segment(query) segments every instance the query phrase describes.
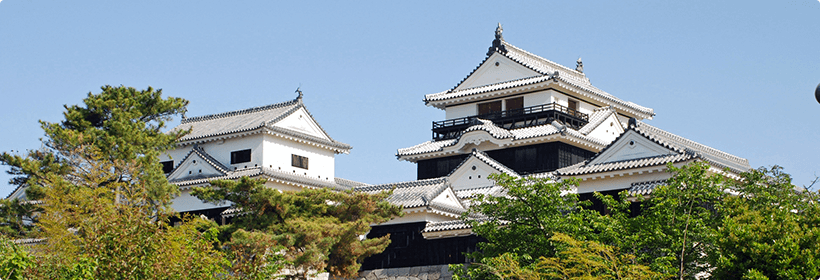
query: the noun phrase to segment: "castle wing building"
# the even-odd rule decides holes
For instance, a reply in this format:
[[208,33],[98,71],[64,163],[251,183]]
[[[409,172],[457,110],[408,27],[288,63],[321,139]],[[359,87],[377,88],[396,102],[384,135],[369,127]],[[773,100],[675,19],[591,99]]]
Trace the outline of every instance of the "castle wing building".
[[[505,190],[487,177],[494,173],[502,173],[517,177],[541,178],[551,180],[576,177],[582,180],[574,192],[580,193],[580,198],[593,201],[592,208],[604,212],[603,205],[592,196],[593,192],[615,195],[625,190],[632,196],[651,195],[654,188],[665,183],[672,174],[667,172],[667,163],[679,166],[696,161],[709,163],[713,172],[734,178],[751,168],[747,160],[662,130],[643,122],[656,116],[652,109],[619,98],[592,85],[583,71],[583,62],[579,58],[574,70],[528,52],[505,41],[500,24],[492,44],[482,62],[452,89],[425,95],[423,100],[428,106],[445,111],[446,119],[432,122],[430,140],[411,147],[397,149],[396,158],[417,164],[417,181],[355,188],[364,191],[394,189],[394,194],[387,200],[405,207],[405,216],[373,227],[368,237],[376,237],[391,234],[392,243],[384,253],[365,259],[363,269],[391,268],[438,265],[468,262],[463,253],[473,251],[481,238],[473,234],[468,224],[453,216],[467,211],[478,195],[505,195]],[[448,208],[433,203],[433,199],[449,201]],[[486,217],[472,216],[478,220]]]
[[335,177],[335,154],[348,154],[353,147],[331,138],[312,116],[302,101],[302,93],[298,92],[298,97],[290,101],[246,109],[183,119],[174,130],[191,130],[178,143],[176,148],[167,152],[161,159],[169,182],[180,187],[181,195],[174,199],[172,207],[179,212],[202,214],[217,219],[229,207],[230,203],[215,205],[203,202],[189,194],[194,186],[208,186],[211,180],[236,179],[245,176],[266,179],[267,186],[281,190],[299,190],[305,188],[328,188],[338,190],[345,190],[368,185],[362,183]]

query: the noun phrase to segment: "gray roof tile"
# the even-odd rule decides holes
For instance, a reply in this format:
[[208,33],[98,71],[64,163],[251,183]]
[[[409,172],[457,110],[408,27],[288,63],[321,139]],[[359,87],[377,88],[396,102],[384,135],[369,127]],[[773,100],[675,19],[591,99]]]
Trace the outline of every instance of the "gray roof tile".
[[[192,129],[190,133],[182,137],[179,142],[193,141],[213,137],[217,137],[237,133],[248,132],[266,128],[271,131],[314,142],[339,149],[343,152],[351,149],[351,145],[336,141],[328,136],[329,140],[310,135],[289,129],[274,126],[273,124],[283,119],[301,108],[310,113],[304,105],[301,96],[293,100],[285,102],[258,107],[210,115],[182,119],[181,123],[172,131]],[[319,127],[323,134],[328,135],[320,126]]]
[[397,183],[358,187],[354,190],[374,194],[379,192],[393,190],[392,195],[386,199],[388,202],[408,208],[429,206],[432,200],[450,186],[449,180],[445,177]]
[[648,195],[652,193],[655,188],[659,186],[666,185],[666,180],[654,180],[656,181],[634,182],[632,183],[630,188],[628,191],[629,195],[631,196]]
[[[512,138],[513,141],[548,136],[558,134],[593,144],[602,147],[609,144],[600,139],[582,134],[576,130],[554,121],[554,123],[508,130],[497,126],[495,124],[482,122],[481,124],[472,126],[466,129],[462,134],[472,131],[487,131],[492,136],[497,139],[507,139]],[[428,141],[412,147],[398,149],[397,154],[398,157],[441,151],[445,148],[456,144],[461,140],[461,135],[457,138],[437,141]]]
[[493,159],[485,153],[476,149],[473,149],[469,156],[456,166],[447,176],[448,177],[455,172],[471,158],[474,157],[501,172],[515,177],[521,177],[518,173],[497,161]]
[[[587,77],[582,73],[523,50],[505,41],[500,41],[505,47],[505,51],[496,51],[496,52],[509,58],[539,73],[539,76],[525,78],[493,84],[458,90],[456,89],[464,80],[451,90],[432,94],[425,95],[425,103],[448,100],[448,99],[479,94],[492,91],[539,83],[547,81],[551,79],[557,81],[563,82],[591,95],[596,97],[602,101],[623,107],[651,117],[655,115],[652,109],[638,105],[632,102],[624,101],[592,85]],[[482,64],[487,62],[485,58]],[[468,77],[474,73],[474,70]]]
[[346,190],[351,188],[348,186],[338,184],[334,181],[323,180],[299,174],[286,172],[263,167],[252,167],[250,168],[240,169],[228,172],[228,174],[221,176],[169,181],[171,183],[180,186],[187,186],[205,184],[214,180],[234,180],[243,177],[256,177],[263,176],[271,179],[294,183],[302,186],[316,188],[328,188],[336,190]]
[[666,155],[658,156],[612,162],[603,163],[599,164],[587,165],[587,162],[583,162],[570,166],[558,169],[555,173],[561,176],[572,176],[595,173],[621,170],[651,166],[664,165],[670,162],[680,162],[694,158],[692,154],[686,154]]
[[674,150],[680,153],[692,153],[712,164],[722,167],[728,168],[736,172],[746,172],[751,169],[748,160],[710,147],[671,133],[652,126],[640,121],[635,121],[630,128],[650,139],[666,147]]

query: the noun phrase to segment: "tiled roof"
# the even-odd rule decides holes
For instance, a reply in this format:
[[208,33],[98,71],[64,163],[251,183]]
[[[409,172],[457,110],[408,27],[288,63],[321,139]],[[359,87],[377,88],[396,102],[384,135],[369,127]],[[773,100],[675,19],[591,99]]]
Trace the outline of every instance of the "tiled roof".
[[480,194],[482,195],[501,196],[506,194],[506,189],[503,187],[494,185],[492,186],[486,186],[459,190],[455,191],[456,195],[461,199],[474,198]]
[[[182,137],[178,142],[186,142],[238,133],[254,131],[265,127],[272,132],[279,133],[333,147],[343,151],[351,149],[350,145],[336,141],[328,136],[328,140],[285,128],[278,127],[273,124],[283,119],[294,112],[302,108],[312,117],[310,113],[304,105],[301,96],[290,101],[258,107],[210,115],[182,119],[181,123],[172,130],[186,130],[190,128],[191,132]],[[320,125],[319,128],[324,135],[328,135]]]
[[191,132],[180,139],[180,142],[246,131],[254,130],[264,126],[271,121],[276,121],[299,108],[302,104],[298,98],[290,101],[258,107],[222,113],[182,119],[181,123],[173,130],[181,130],[192,128]]
[[611,115],[616,114],[616,112],[612,106],[605,106],[607,107],[596,108],[589,118],[589,122],[580,129],[578,130],[581,134],[587,135],[600,125]]
[[[223,174],[227,174],[230,173],[230,168],[224,165],[214,158],[200,147],[196,143],[191,150],[179,163],[184,163],[190,157],[195,154],[204,160],[211,166],[216,169]],[[182,167],[182,164],[179,164],[168,174],[172,175],[180,168]]]
[[18,245],[31,245],[44,244],[46,240],[45,238],[25,238],[23,239],[16,239],[12,240],[12,242]]
[[[678,153],[676,154],[632,159],[594,164],[588,164],[612,147],[612,144],[597,154],[591,159],[575,165],[556,170],[556,174],[563,176],[570,176],[651,166],[662,165],[694,159],[704,160],[720,168],[728,168],[736,173],[745,172],[751,169],[747,160],[704,145],[660,129],[637,120],[631,118],[628,130],[633,130],[650,140]],[[625,133],[612,143],[617,142],[627,133]]]
[[371,184],[364,183],[346,179],[335,177],[337,178],[334,178],[335,183],[348,189],[354,189],[358,187],[371,186]]
[[181,180],[168,181],[178,186],[187,186],[204,184],[214,180],[234,180],[245,176],[250,177],[266,176],[267,178],[295,184],[307,187],[322,188],[328,188],[338,190],[347,190],[351,187],[338,184],[334,181],[323,180],[299,174],[286,172],[263,167],[251,167],[227,172],[229,173],[222,176]]
[[474,125],[467,128],[461,133],[467,133],[473,131],[483,130],[491,134],[495,138],[500,139],[512,137],[512,133],[506,129],[496,126],[492,121],[481,119],[475,119],[479,124]]
[[408,208],[430,206],[431,201],[438,195],[442,193],[450,185],[449,180],[445,177],[397,183],[358,187],[354,190],[372,194],[386,191],[393,190],[393,194],[386,199],[388,202]]
[[[451,90],[432,94],[425,95],[425,103],[448,100],[449,99],[473,95],[525,85],[535,84],[552,80],[565,83],[576,88],[580,91],[590,94],[594,99],[604,102],[623,107],[651,117],[655,115],[652,109],[638,105],[632,102],[624,101],[592,85],[587,77],[581,72],[566,67],[521,49],[505,41],[500,41],[504,48],[497,48],[495,53],[501,54],[540,74],[539,76],[525,78],[493,84],[458,90],[456,89],[464,80]],[[487,62],[485,58],[482,64]],[[470,75],[476,72],[474,70]]]
[[466,158],[447,175],[448,178],[451,175],[470,159],[472,156],[487,164],[499,171],[506,174],[510,175],[514,177],[521,177],[518,173],[495,160],[490,157],[485,153],[476,149],[473,149],[469,156]]
[[420,154],[439,151],[443,150],[443,148],[454,145],[458,142],[459,139],[446,139],[448,140],[432,141],[428,141],[411,147],[398,149],[397,156],[402,156]]
[[460,220],[456,220],[433,222],[428,222],[422,232],[426,233],[429,232],[436,232],[472,228],[469,224],[464,221],[459,219]]
[[657,187],[662,185],[666,185],[666,180],[654,180],[656,181],[634,182],[631,184],[631,188],[628,191],[629,195],[632,196],[647,195],[651,194],[653,190]]
[[[533,126],[508,130],[491,124],[483,123],[479,125],[472,126],[464,131],[462,135],[467,132],[480,130],[487,131],[492,136],[497,139],[507,139],[512,138],[513,141],[548,136],[561,133],[564,136],[569,136],[574,139],[587,142],[593,145],[597,145],[601,147],[606,146],[608,143],[600,139],[582,134],[576,130],[562,124],[554,120],[551,124],[546,124],[537,126]],[[457,137],[459,138],[436,141],[428,141],[413,147],[398,149],[397,154],[398,157],[441,151],[445,148],[457,144],[462,136]]]
[[680,153],[691,153],[703,159],[712,164],[722,168],[728,168],[735,172],[745,172],[751,169],[748,160],[710,147],[671,133],[637,120],[630,123],[630,128],[651,140],[664,146]]
[[586,165],[588,161],[583,162],[570,166],[558,169],[555,173],[561,176],[573,176],[594,173],[613,171],[651,166],[664,165],[670,162],[680,162],[694,158],[693,154],[683,153],[685,154],[666,155],[627,160],[590,165]]

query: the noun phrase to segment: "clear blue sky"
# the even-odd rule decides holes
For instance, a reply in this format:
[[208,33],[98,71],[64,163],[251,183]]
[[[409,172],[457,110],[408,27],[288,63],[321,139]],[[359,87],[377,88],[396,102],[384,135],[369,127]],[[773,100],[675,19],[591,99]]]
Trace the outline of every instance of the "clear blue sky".
[[[582,56],[586,73],[594,85],[622,99],[655,109],[657,116],[648,123],[671,132],[750,160],[752,167],[779,164],[792,174],[797,185],[807,185],[820,171],[820,106],[812,95],[820,80],[820,3],[816,0],[731,1],[402,1],[74,1],[1,0],[0,5],[0,93],[2,97],[0,151],[37,149],[42,132],[36,120],[60,121],[63,104],[78,104],[88,92],[97,92],[104,84],[162,88],[165,95],[190,99],[189,117],[286,101],[295,98],[294,90],[301,85],[307,107],[331,136],[354,147],[351,154],[336,156],[337,177],[372,183],[385,183],[415,179],[415,164],[396,160],[396,150],[429,140],[431,121],[444,119],[444,111],[423,105],[423,95],[451,89],[483,60],[498,21],[504,25],[504,38],[514,45],[569,67]],[[12,189],[5,174],[0,176],[0,196],[5,197]]]

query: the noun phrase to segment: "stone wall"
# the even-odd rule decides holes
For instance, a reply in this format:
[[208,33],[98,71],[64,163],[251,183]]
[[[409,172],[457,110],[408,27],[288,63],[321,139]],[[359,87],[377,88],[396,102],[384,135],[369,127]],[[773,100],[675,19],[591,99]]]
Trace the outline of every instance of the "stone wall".
[[430,266],[421,266],[400,268],[380,269],[361,271],[360,277],[355,280],[374,280],[378,279],[399,280],[452,280],[452,272],[449,270],[448,265],[432,265]]

